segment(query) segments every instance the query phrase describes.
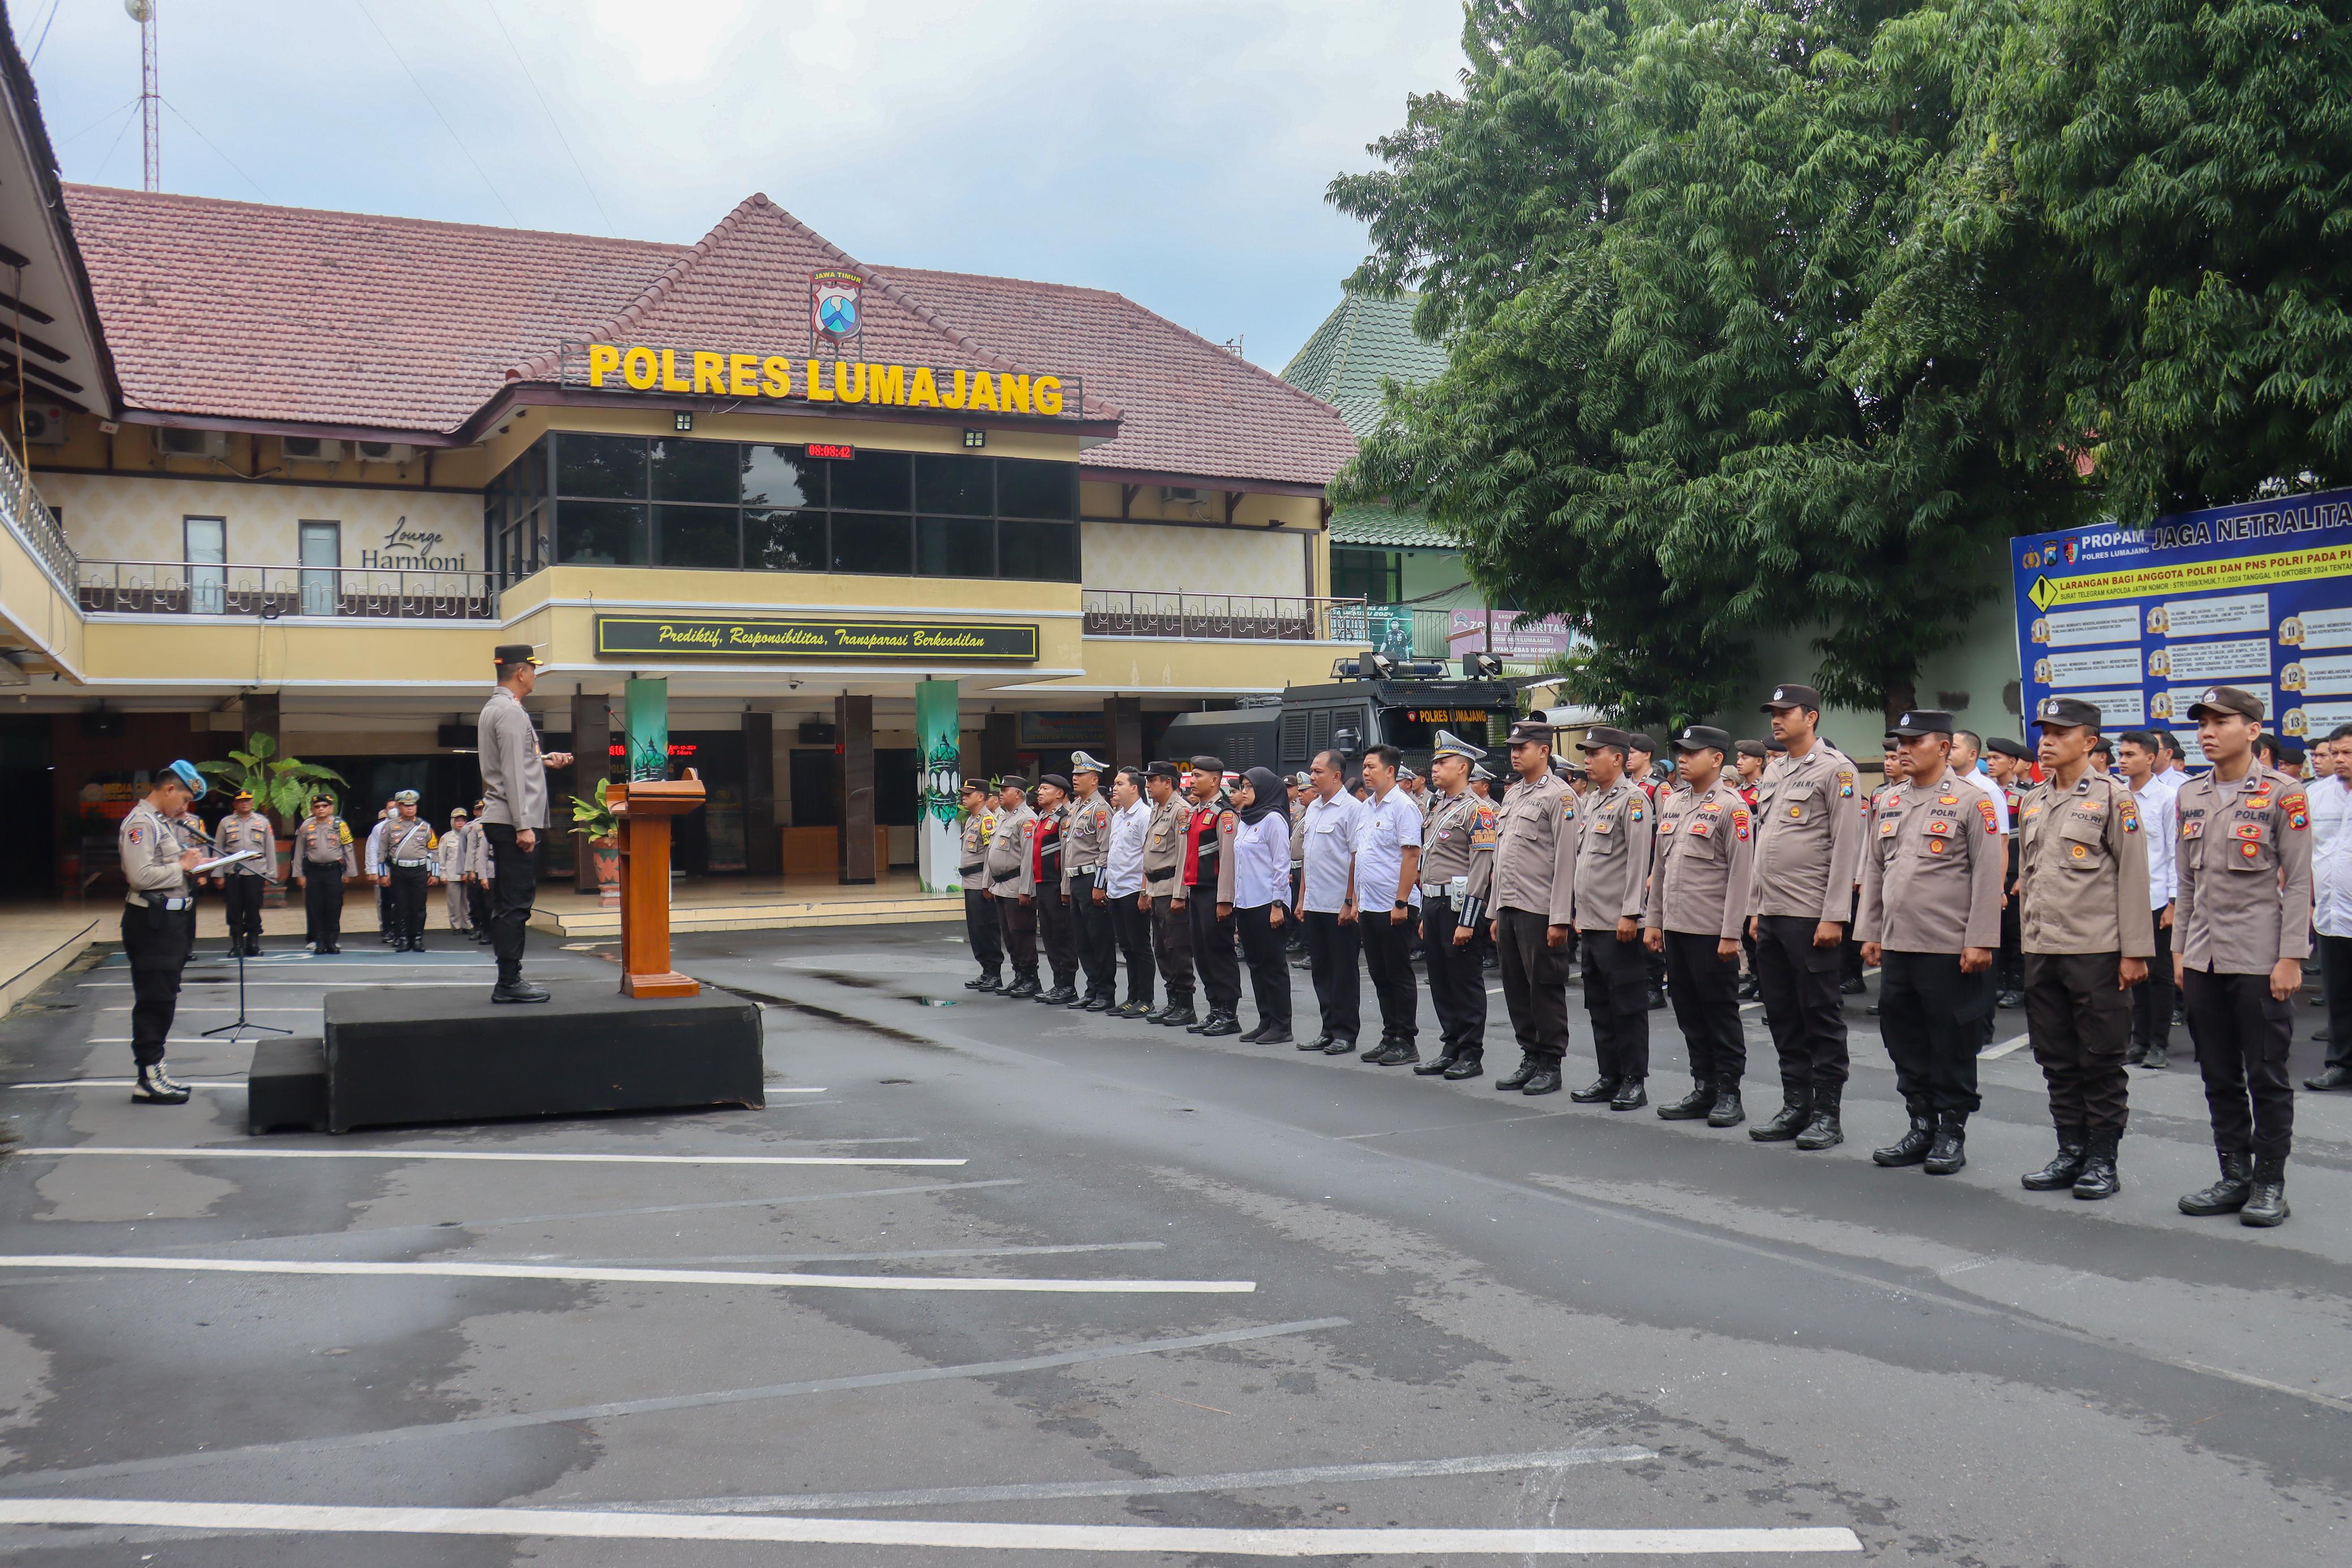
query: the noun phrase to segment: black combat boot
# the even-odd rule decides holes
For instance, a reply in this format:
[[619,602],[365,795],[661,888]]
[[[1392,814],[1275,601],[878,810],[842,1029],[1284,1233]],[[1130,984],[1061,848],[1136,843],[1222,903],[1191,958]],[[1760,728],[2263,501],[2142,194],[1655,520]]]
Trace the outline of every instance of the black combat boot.
[[1571,1092],[1570,1097],[1573,1103],[1581,1104],[1599,1103],[1611,1101],[1618,1091],[1620,1081],[1604,1073],[1584,1088]]
[[1812,1100],[1809,1091],[1784,1091],[1784,1103],[1781,1109],[1765,1122],[1750,1127],[1748,1134],[1753,1141],[1764,1142],[1793,1141],[1812,1119]]
[[1478,1051],[1469,1051],[1457,1056],[1445,1068],[1443,1075],[1446,1081],[1458,1082],[1475,1078],[1484,1074],[1483,1055]]
[[1696,1120],[1706,1117],[1716,1102],[1717,1095],[1712,1086],[1703,1082],[1696,1082],[1688,1093],[1676,1101],[1658,1105],[1656,1113],[1660,1119],[1671,1121]]
[[984,992],[995,990],[1002,983],[998,976],[988,972],[983,973],[965,982],[964,989]]
[[1935,1116],[1925,1107],[1914,1106],[1910,1112],[1908,1131],[1894,1144],[1873,1151],[1872,1159],[1882,1167],[1899,1167],[1918,1165],[1925,1161],[1937,1140],[1937,1124]]
[[1841,1090],[1832,1089],[1815,1091],[1812,1117],[1794,1141],[1798,1149],[1811,1152],[1822,1151],[1842,1144],[1843,1140],[1840,1113],[1841,1105]]
[[2057,1153],[2045,1166],[2021,1178],[2022,1186],[2029,1191],[2053,1191],[2071,1188],[2082,1174],[2086,1154],[2087,1130],[2082,1126],[2060,1124],[2056,1129]]
[[1416,1063],[1412,1068],[1412,1072],[1418,1076],[1435,1076],[1441,1074],[1457,1060],[1458,1054],[1454,1047],[1447,1044],[1435,1057]]
[[2082,1171],[2072,1188],[2074,1197],[2085,1200],[2099,1200],[2114,1196],[2121,1186],[2116,1166],[2121,1129],[2096,1129],[2089,1132]]
[[1966,1166],[1965,1143],[1967,1116],[1965,1113],[1947,1113],[1941,1118],[1934,1143],[1923,1163],[1927,1174],[1939,1176],[1956,1174]]
[[1187,997],[1172,1002],[1167,1010],[1155,1021],[1165,1027],[1176,1027],[1189,1030],[1201,1021],[1194,1010],[1192,998]]
[[1648,1104],[1644,1078],[1629,1078],[1621,1081],[1610,1102],[1611,1109],[1615,1112],[1628,1112],[1640,1109]]
[[1715,1099],[1707,1115],[1707,1124],[1712,1128],[1727,1128],[1739,1124],[1746,1117],[1738,1080],[1727,1080],[1718,1083]]
[[2248,1203],[2254,1172],[2254,1162],[2250,1153],[2217,1151],[2221,1178],[2208,1187],[2179,1198],[2177,1207],[2185,1216],[2206,1217],[2242,1212]]
[[2284,1196],[2284,1157],[2262,1157],[2255,1161],[2249,1196],[2239,1216],[2242,1224],[2257,1227],[2273,1227],[2285,1222],[2291,1212]]
[[1214,1012],[1196,1031],[1205,1038],[1212,1038],[1239,1035],[1242,1031],[1236,1017],[1231,1012]]
[[1518,1092],[1523,1090],[1530,1080],[1539,1074],[1550,1071],[1540,1061],[1532,1056],[1523,1055],[1521,1061],[1512,1072],[1496,1079],[1492,1087],[1500,1092]]
[[1422,1061],[1416,1043],[1412,1040],[1399,1039],[1391,1042],[1388,1048],[1371,1059],[1374,1065],[1382,1067],[1417,1064]]
[[1039,982],[1034,975],[1016,974],[1014,983],[999,993],[1007,999],[1024,999],[1036,997],[1040,991]]

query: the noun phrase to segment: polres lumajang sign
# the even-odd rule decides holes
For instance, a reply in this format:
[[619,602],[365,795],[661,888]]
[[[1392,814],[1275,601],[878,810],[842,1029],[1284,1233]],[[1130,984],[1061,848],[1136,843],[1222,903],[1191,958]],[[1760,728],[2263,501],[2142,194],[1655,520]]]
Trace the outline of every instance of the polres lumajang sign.
[[1075,417],[1082,401],[1063,376],[778,355],[587,343],[583,384],[590,388],[810,402]]

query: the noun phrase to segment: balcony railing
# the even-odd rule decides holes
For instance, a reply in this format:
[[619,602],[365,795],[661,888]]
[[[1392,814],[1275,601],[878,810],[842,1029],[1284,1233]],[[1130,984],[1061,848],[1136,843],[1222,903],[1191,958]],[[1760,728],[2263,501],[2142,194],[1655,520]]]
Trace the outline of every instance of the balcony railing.
[[1176,592],[1087,590],[1081,593],[1087,635],[1263,641],[1328,641],[1343,637],[1349,616],[1361,625],[1362,600],[1239,594],[1221,595]]
[[77,577],[77,558],[52,513],[30,482],[14,450],[0,441],[0,514],[12,532],[43,566],[60,591],[70,592]]
[[99,614],[158,614],[275,619],[289,616],[446,621],[496,620],[499,598],[489,574],[475,571],[322,568],[172,562],[83,560],[78,563],[76,597],[83,612]]

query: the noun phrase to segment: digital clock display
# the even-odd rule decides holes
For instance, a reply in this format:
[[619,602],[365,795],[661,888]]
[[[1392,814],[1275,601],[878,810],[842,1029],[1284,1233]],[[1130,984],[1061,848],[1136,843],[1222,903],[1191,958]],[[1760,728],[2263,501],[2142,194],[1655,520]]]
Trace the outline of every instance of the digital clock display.
[[806,446],[806,455],[812,459],[855,460],[856,454],[854,446],[847,444],[812,443]]

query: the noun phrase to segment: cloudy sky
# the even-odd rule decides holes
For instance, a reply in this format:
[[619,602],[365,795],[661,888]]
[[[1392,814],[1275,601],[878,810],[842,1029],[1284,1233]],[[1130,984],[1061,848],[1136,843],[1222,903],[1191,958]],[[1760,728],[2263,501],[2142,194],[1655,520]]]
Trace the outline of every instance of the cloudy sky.
[[[690,243],[750,192],[761,190],[861,260],[1024,277],[1114,288],[1215,340],[1243,336],[1249,358],[1277,370],[1329,308],[1362,247],[1361,229],[1321,200],[1332,175],[1369,165],[1363,144],[1402,122],[1406,94],[1455,85],[1460,17],[1451,0],[158,0],[163,188],[211,196]],[[7,0],[20,49],[32,55],[44,112],[68,181],[139,185],[139,30],[118,0]]]

